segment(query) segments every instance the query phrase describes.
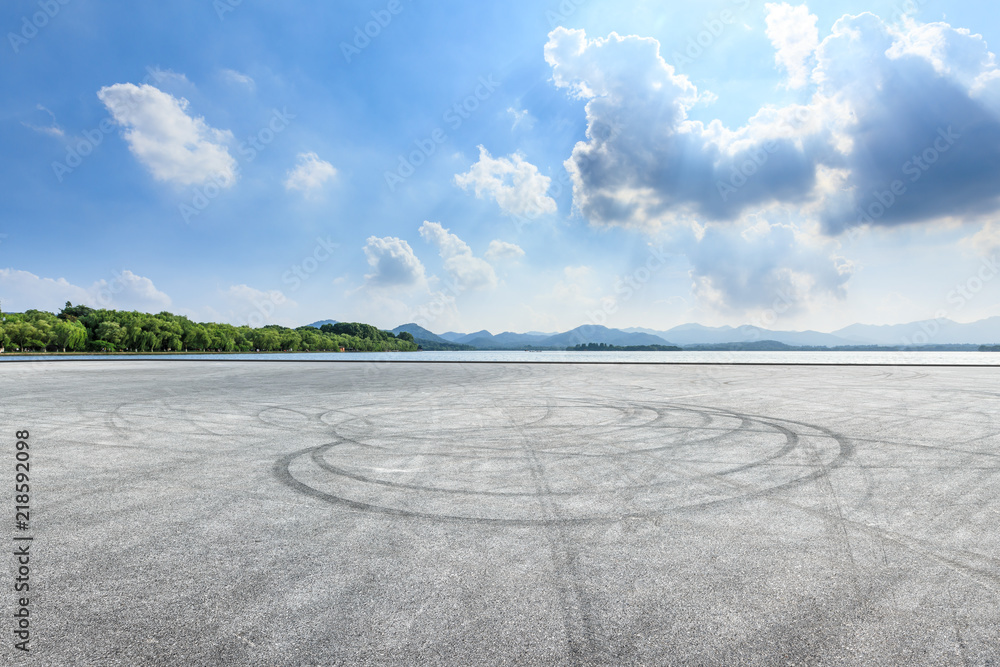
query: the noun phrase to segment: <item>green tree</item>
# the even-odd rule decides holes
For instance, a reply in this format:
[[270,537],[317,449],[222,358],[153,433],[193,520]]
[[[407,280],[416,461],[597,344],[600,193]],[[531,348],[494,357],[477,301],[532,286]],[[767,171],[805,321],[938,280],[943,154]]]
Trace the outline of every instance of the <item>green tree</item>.
[[77,321],[60,320],[53,328],[53,341],[65,352],[68,350],[80,350],[84,348],[86,344],[88,336],[87,330],[82,324]]
[[113,321],[103,321],[97,328],[94,334],[96,339],[109,342],[117,346],[122,342],[125,336],[126,332],[121,325]]
[[5,330],[12,344],[22,351],[36,349],[44,349],[48,344],[48,340],[40,330],[28,321],[17,321],[13,322],[8,322],[5,326]]

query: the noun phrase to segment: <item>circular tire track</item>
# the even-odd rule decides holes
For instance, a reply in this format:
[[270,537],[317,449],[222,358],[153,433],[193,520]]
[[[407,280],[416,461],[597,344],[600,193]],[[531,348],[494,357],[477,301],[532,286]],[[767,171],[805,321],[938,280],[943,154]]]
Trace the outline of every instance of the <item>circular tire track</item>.
[[329,442],[284,456],[274,466],[275,477],[296,491],[334,504],[386,515],[452,521],[529,525],[537,524],[613,522],[746,500],[818,479],[851,458],[854,449],[846,438],[815,425],[776,418],[749,415],[698,405],[569,401],[546,405],[454,405],[444,408],[358,409],[349,414],[328,412],[322,416],[335,433]]

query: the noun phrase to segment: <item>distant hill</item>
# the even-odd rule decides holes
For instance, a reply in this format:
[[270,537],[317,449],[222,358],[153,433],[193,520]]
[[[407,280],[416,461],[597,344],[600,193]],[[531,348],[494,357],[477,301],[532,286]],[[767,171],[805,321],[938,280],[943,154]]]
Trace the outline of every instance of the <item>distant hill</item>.
[[716,327],[709,327],[698,324],[684,324],[665,331],[646,329],[632,328],[625,331],[643,332],[669,339],[675,344],[686,346],[697,345],[709,345],[733,343],[749,343],[767,341],[777,342],[792,346],[835,346],[853,344],[850,340],[836,335],[812,331],[775,331],[747,325],[736,328],[728,326]]
[[479,349],[517,349],[532,346],[544,346],[542,342],[551,335],[523,334],[511,332],[505,332],[494,336],[487,331],[482,331],[474,334],[468,334],[456,340],[456,342],[474,346]]
[[646,333],[632,333],[616,329],[612,329],[598,325],[583,325],[572,330],[546,338],[536,344],[540,347],[566,348],[589,343],[602,343],[619,346],[670,345],[671,343],[664,338]]
[[446,341],[422,339],[414,337],[414,341],[418,346],[424,350],[433,351],[470,351],[478,349],[472,346],[454,343]]
[[482,330],[477,332],[466,334],[452,341],[453,342],[464,344],[470,344],[474,340],[479,339],[490,340],[494,337],[488,330]]
[[555,334],[548,334],[528,333],[522,334],[511,332],[504,332],[493,337],[494,341],[506,346],[517,346],[517,347],[530,345],[535,346]]
[[321,320],[308,325],[317,329],[321,327],[326,324],[336,324],[339,322],[335,320]]
[[[592,343],[620,346],[678,345],[690,349],[714,349],[779,350],[789,348],[839,348],[863,346],[877,346],[892,348],[909,345],[923,347],[965,345],[1000,345],[1000,316],[966,324],[945,320],[883,326],[855,324],[831,333],[812,331],[776,331],[748,325],[737,327],[710,327],[695,323],[684,324],[664,331],[645,328],[613,329],[597,325],[585,325],[566,332],[551,334],[537,332],[519,333],[509,331],[495,335],[486,330],[466,334],[453,332],[437,335],[413,323],[398,327],[392,332],[409,331],[417,339],[440,343],[450,343],[488,350],[535,348],[562,349]],[[319,327],[328,320],[313,324]]]
[[688,346],[683,349],[693,351],[786,351],[795,350],[800,348],[776,341],[770,340],[764,340],[761,341],[735,342]]
[[414,336],[415,339],[440,343],[446,343],[451,342],[414,323],[409,323],[397,327],[391,330],[392,334],[397,335],[401,332],[407,332]]
[[920,321],[906,324],[892,325],[873,325],[855,324],[834,332],[834,334],[848,340],[852,344],[903,345],[944,344],[993,344],[1000,343],[1000,315],[971,323],[959,323],[948,319]]

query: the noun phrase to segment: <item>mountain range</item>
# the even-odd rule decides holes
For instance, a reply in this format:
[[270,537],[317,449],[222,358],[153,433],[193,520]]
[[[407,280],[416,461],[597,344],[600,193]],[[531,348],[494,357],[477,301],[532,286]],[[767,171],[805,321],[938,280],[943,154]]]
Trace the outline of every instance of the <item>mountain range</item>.
[[[771,330],[748,325],[740,327],[710,327],[694,323],[681,325],[665,330],[642,328],[615,329],[597,325],[584,325],[562,333],[529,332],[525,333],[505,332],[495,335],[485,330],[469,333],[448,332],[436,334],[414,323],[404,324],[391,330],[395,334],[405,331],[411,333],[418,343],[422,341],[454,349],[456,345],[486,350],[536,348],[564,348],[587,343],[601,343],[618,346],[673,345],[684,347],[733,344],[758,344],[767,341],[798,347],[886,346],[970,345],[1000,344],[1000,315],[971,323],[959,323],[948,319],[923,321],[894,325],[874,325],[854,324],[832,332]],[[334,320],[324,320],[310,325],[318,327]]]

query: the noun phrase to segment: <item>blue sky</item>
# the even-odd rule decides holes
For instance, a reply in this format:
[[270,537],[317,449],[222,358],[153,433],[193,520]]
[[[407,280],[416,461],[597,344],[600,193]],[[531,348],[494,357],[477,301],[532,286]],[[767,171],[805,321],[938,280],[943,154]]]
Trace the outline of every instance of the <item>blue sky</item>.
[[558,331],[589,323],[664,329],[685,322],[830,330],[856,322],[894,323],[945,316],[963,322],[1000,314],[1000,280],[992,281],[1000,238],[1000,70],[990,48],[1000,42],[1000,20],[987,2],[655,2],[614,3],[597,1],[468,3],[408,0],[344,3],[200,0],[121,7],[85,0],[16,1],[0,9],[4,32],[0,132],[0,300],[6,310],[57,309],[67,300],[98,306],[182,313],[199,320],[300,325],[319,319],[359,320],[389,327],[414,320],[435,331]]

